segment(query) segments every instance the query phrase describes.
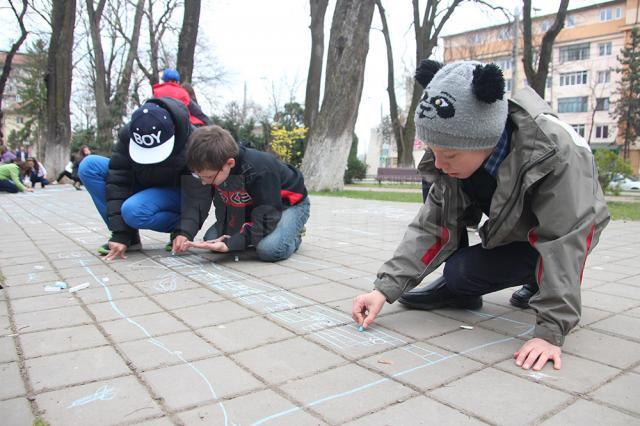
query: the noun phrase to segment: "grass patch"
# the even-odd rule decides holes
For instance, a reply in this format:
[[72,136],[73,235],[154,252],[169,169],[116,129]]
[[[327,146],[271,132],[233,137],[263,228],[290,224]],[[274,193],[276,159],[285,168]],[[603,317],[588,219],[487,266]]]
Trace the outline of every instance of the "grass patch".
[[372,200],[389,201],[403,202],[422,203],[422,197],[421,193],[390,192],[346,190],[347,191],[337,191],[333,192],[329,191],[317,192],[312,192],[311,195],[327,196],[349,198]]
[[623,220],[640,221],[640,203],[636,202],[631,203],[615,202],[609,202],[607,204],[613,220]]
[[359,187],[368,188],[377,188],[400,189],[420,189],[422,188],[421,184],[417,183],[384,183],[380,184],[374,183],[354,183],[350,185]]
[[[422,203],[422,197],[421,193],[389,192],[365,191],[348,190],[332,192],[328,191],[318,192],[312,192],[311,195],[324,196],[328,196],[372,200],[420,203]],[[636,202],[629,203],[617,202],[609,202],[608,207],[613,220],[623,220],[640,221],[640,203]]]
[[32,424],[34,426],[49,426],[49,423],[47,422],[43,419],[39,417],[38,417],[36,418],[35,418]]

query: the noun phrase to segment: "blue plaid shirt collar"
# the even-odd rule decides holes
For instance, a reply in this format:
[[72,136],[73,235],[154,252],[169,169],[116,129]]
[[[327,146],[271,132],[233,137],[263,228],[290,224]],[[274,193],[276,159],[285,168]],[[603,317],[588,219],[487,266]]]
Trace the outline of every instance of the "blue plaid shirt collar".
[[499,168],[504,159],[506,158],[510,151],[510,141],[511,133],[508,121],[505,126],[504,130],[496,146],[491,154],[487,159],[484,164],[484,168],[489,174],[495,178],[497,174]]

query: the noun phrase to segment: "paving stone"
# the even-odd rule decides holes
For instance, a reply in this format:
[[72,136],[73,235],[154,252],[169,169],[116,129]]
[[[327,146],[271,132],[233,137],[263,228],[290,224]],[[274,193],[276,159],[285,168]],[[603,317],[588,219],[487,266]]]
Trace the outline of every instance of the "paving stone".
[[640,318],[640,307],[636,308],[635,308],[628,311],[625,311],[624,314],[625,315],[631,316],[635,318]]
[[629,275],[624,273],[620,273],[610,270],[599,270],[591,268],[592,269],[585,269],[583,275],[583,279],[588,279],[593,278],[598,279],[604,281],[611,282],[626,278]]
[[[337,264],[324,261],[316,258],[300,255],[300,252],[306,249],[309,245],[303,244],[299,253],[286,260],[279,263],[283,266],[286,266],[297,270],[306,272],[337,267],[342,266]],[[322,253],[320,249],[314,249],[312,252],[322,257]],[[331,255],[335,255],[335,252],[328,250],[326,252]]]
[[15,275],[5,278],[5,284],[9,287],[30,284],[51,282],[60,280],[60,276],[54,271],[46,271],[42,272],[34,271],[26,271],[20,275]]
[[598,330],[602,330],[621,336],[630,338],[640,342],[640,318],[623,315],[617,315],[592,324],[591,327]]
[[26,393],[25,387],[21,376],[19,366],[17,362],[11,362],[9,363],[0,364],[0,383],[3,383],[0,387],[0,400],[11,398],[22,395]]
[[54,281],[51,281],[43,283],[23,284],[10,286],[6,286],[6,292],[12,301],[13,300],[24,298],[39,296],[51,294],[44,290],[45,286],[54,284]]
[[47,309],[51,309],[63,307],[75,306],[79,305],[77,301],[67,293],[54,293],[46,295],[13,300],[12,305],[13,310],[16,314],[20,313],[42,311]]
[[640,393],[636,391],[640,386],[640,375],[633,373],[626,373],[619,377],[592,393],[592,397],[597,400],[606,402],[614,406],[619,407],[634,413],[640,414]]
[[500,363],[495,367],[535,382],[547,384],[550,386],[566,391],[582,394],[586,393],[619,374],[620,370],[618,369],[570,355],[566,353],[562,355],[562,366],[561,370],[554,370],[552,362],[548,362],[541,371],[525,370],[517,366],[512,359]]
[[[508,425],[518,425],[529,423],[564,404],[571,399],[570,395],[511,375],[492,368],[488,368],[463,378],[431,392],[436,399],[450,404],[454,407],[465,410],[493,423]],[[531,395],[536,395],[535,404],[532,404]]]
[[323,283],[317,285],[295,289],[293,292],[318,302],[325,303],[332,301],[344,299],[352,299],[362,292],[341,284],[335,283]]
[[0,337],[0,363],[3,363],[13,361],[17,361],[18,357],[15,346],[14,342],[13,337]]
[[619,368],[625,368],[629,367],[640,360],[640,344],[586,329],[581,329],[566,338],[565,343],[562,348],[563,352],[569,353],[598,362]]
[[275,285],[280,288],[287,289],[291,289],[329,282],[324,278],[302,272],[296,271],[293,273],[289,272],[284,274],[274,275],[267,276],[263,278],[264,281]]
[[502,315],[498,317],[488,319],[477,324],[480,327],[492,330],[502,334],[515,337],[519,336],[524,339],[527,339],[531,337],[536,323],[536,314],[531,310],[517,310]]
[[[229,323],[222,325],[202,328],[197,331],[224,352],[235,352],[293,337],[292,333],[268,320],[260,317],[254,317]],[[242,336],[241,340],[238,336]]]
[[507,314],[513,310],[503,306],[490,303],[483,303],[482,309],[476,310],[466,310],[449,308],[433,310],[432,312],[455,320],[460,321],[460,325],[469,324],[474,324],[485,321],[491,317],[497,317]]
[[112,300],[118,300],[144,296],[141,292],[133,286],[129,284],[116,285],[114,286],[108,285],[109,292],[107,292],[104,287],[94,282],[90,282],[90,288],[81,290],[75,293],[85,304],[94,304],[109,301],[109,295]]
[[359,360],[372,354],[388,350],[400,346],[405,346],[414,340],[375,325],[360,333],[358,326],[354,323],[347,325],[329,328],[313,332],[308,335],[308,338],[350,359]]
[[184,331],[188,328],[167,313],[162,312],[126,319],[122,319],[101,323],[101,325],[112,339],[117,342],[122,342],[141,339],[148,337],[147,332],[152,336],[157,336]]
[[483,425],[484,423],[459,412],[445,405],[423,396],[418,396],[389,407],[370,415],[363,417],[351,422],[346,423],[346,425],[353,426],[388,425],[443,425],[447,426],[470,425]]
[[515,351],[516,351],[522,346],[523,342],[516,338],[484,329],[479,326],[475,326],[473,330],[467,330],[463,329],[435,338],[429,340],[429,343],[442,347],[449,351],[459,353],[468,358],[485,363],[494,363],[506,359],[510,359]]
[[411,310],[385,316],[376,321],[377,324],[384,327],[419,340],[426,339],[459,329],[460,321],[455,321],[430,312]]
[[264,387],[261,383],[227,358],[221,356],[191,363],[188,365],[182,364],[142,373],[144,379],[159,396],[163,398],[167,406],[172,410],[179,410],[195,404],[202,404],[246,392],[259,389]]
[[[118,308],[121,313],[129,317],[133,317],[162,311],[163,309],[145,296],[136,298],[118,300],[117,303]],[[104,302],[102,303],[86,305],[99,322],[107,321],[121,318],[120,313],[115,310],[110,302]]]
[[177,292],[190,289],[202,288],[200,284],[181,276],[174,274],[174,277],[163,280],[149,280],[134,282],[133,285],[140,290],[147,294],[152,296],[165,294],[169,290],[172,292]]
[[175,310],[172,312],[190,326],[194,328],[199,328],[229,322],[236,320],[250,317],[255,315],[254,313],[236,303],[229,301],[218,302],[195,306]]
[[[620,297],[624,297],[637,300],[640,300],[640,287],[637,283],[635,286],[630,284],[620,284],[613,282],[615,283],[607,283],[592,290],[595,292],[604,293]],[[636,282],[640,284],[640,278],[636,278]]]
[[220,353],[215,348],[197,336],[190,332],[181,332],[183,333],[170,334],[152,339],[147,339],[130,342],[122,343],[118,345],[127,359],[131,361],[138,370],[147,370],[181,363],[185,360],[189,361],[218,355]]
[[[355,365],[347,365],[312,376],[291,382],[281,386],[282,390],[325,418],[332,424],[336,424],[359,417],[372,411],[386,406],[398,400],[405,399],[414,395],[414,391],[400,384],[380,376]],[[350,378],[345,382],[344,377]]]
[[30,272],[42,272],[54,270],[52,266],[49,262],[35,262],[33,263],[23,264],[19,265],[7,266],[3,266],[1,269],[2,273],[5,278],[17,275],[20,276]]
[[44,411],[43,416],[50,424],[108,425],[130,423],[145,417],[161,415],[162,413],[158,406],[145,389],[133,376],[127,376],[67,388],[55,391],[43,393],[36,396],[38,407]]
[[11,400],[0,401],[0,413],[2,413],[2,420],[4,425],[8,426],[31,425],[33,424],[34,417],[31,411],[30,404],[26,398],[16,398]]
[[19,336],[21,347],[25,358],[30,358],[62,352],[66,352],[93,347],[101,346],[109,343],[94,325],[84,325],[73,327],[56,329],[25,334]]
[[264,346],[234,355],[234,359],[270,383],[279,383],[299,377],[304,376],[344,363],[343,359],[322,348],[316,344],[298,337],[293,339]]
[[222,300],[220,296],[210,290],[203,288],[194,288],[182,291],[169,291],[165,293],[152,296],[154,300],[166,309],[171,310],[197,305],[205,304]]
[[366,272],[360,270],[352,269],[345,267],[339,266],[333,268],[310,271],[310,273],[316,276],[332,281],[340,281],[364,276],[369,275],[371,271]]
[[612,312],[618,313],[637,306],[640,306],[640,300],[632,299],[622,297],[614,296],[608,294],[596,292],[595,290],[585,290],[581,292],[582,305],[585,306]]
[[186,425],[211,424],[223,423],[224,414],[221,407],[223,407],[230,424],[252,424],[272,416],[279,416],[274,418],[274,423],[281,425],[289,425],[296,426],[326,424],[298,408],[294,404],[270,390],[262,390],[249,395],[239,397],[220,403],[216,403],[193,409],[179,414],[178,416]]
[[[3,301],[0,298],[0,316],[8,316],[9,314],[8,310],[7,303]],[[2,295],[4,294],[0,293],[0,297],[4,296]]]
[[612,315],[610,312],[604,311],[597,309],[586,307],[582,307],[581,317],[579,325],[584,326],[592,324],[605,318]]
[[28,376],[33,388],[37,392],[63,386],[67,386],[110,377],[128,374],[130,371],[117,353],[111,347],[100,347],[30,359],[25,361]]
[[172,422],[170,418],[166,417],[159,417],[161,418],[153,419],[146,419],[136,423],[134,424],[149,426],[173,426],[175,422]]
[[339,281],[338,282],[345,285],[359,290],[359,293],[368,292],[372,291],[374,288],[373,284],[376,278],[374,274],[370,276],[357,277]]
[[18,332],[25,333],[50,329],[66,327],[93,323],[93,321],[80,306],[73,306],[69,307],[52,309],[36,312],[31,312],[20,314],[15,314],[14,319]]
[[590,424],[604,424],[612,426],[625,426],[639,423],[639,419],[623,413],[593,402],[580,399],[571,405],[542,423],[542,425],[549,426],[583,425]]

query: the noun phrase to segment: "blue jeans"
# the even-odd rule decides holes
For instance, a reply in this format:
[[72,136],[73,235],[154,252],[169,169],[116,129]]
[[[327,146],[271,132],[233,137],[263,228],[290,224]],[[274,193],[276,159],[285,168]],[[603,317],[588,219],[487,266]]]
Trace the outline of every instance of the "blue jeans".
[[[298,249],[301,243],[301,232],[309,217],[310,213],[310,203],[308,197],[294,206],[290,207],[283,211],[282,215],[275,229],[268,235],[258,242],[256,248],[256,252],[260,260],[268,262],[274,262],[287,259]],[[217,232],[214,224],[205,234],[204,240],[212,240],[218,237]]]
[[49,182],[45,177],[40,177],[35,173],[31,173],[30,178],[30,179],[32,183],[32,187],[35,188],[35,184],[39,182],[41,183],[41,187],[43,188],[50,183]]
[[6,179],[4,180],[0,180],[0,192],[16,193],[20,191],[13,181]]
[[[126,224],[135,229],[147,229],[159,232],[170,232],[174,230],[180,219],[181,202],[180,197],[180,187],[176,188],[149,188],[137,191],[123,202],[121,209],[121,214]],[[106,193],[106,183],[108,172],[109,158],[91,154],[80,163],[78,176],[91,196],[94,203],[105,223],[109,226],[107,214]]]

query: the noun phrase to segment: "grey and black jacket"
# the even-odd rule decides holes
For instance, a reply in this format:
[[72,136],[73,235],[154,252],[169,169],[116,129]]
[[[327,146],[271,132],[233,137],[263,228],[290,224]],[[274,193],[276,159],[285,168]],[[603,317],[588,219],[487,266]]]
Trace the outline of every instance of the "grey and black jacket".
[[[583,269],[588,254],[597,244],[600,234],[610,219],[601,187],[598,182],[595,161],[587,144],[566,124],[560,121],[546,103],[531,88],[525,88],[509,101],[509,117],[514,126],[510,151],[498,170],[497,187],[492,197],[489,218],[479,231],[483,247],[490,249],[517,241],[527,241],[540,253],[535,276],[540,290],[530,301],[530,305],[538,313],[534,335],[558,346],[563,344],[565,336],[578,324],[581,314],[581,298],[580,289]],[[408,228],[402,241],[392,257],[379,270],[375,286],[392,303],[404,293],[417,285],[458,249],[461,233],[466,231],[469,217],[480,217],[458,180],[441,173],[435,166],[433,153],[428,149],[419,165],[419,170],[428,181],[434,182],[426,202]]]

